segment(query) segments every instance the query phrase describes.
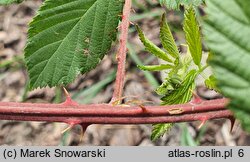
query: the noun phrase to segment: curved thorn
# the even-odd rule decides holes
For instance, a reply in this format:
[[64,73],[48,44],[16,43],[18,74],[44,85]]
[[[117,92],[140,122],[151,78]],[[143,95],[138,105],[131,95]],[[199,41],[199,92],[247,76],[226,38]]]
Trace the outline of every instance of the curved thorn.
[[83,140],[83,138],[88,127],[89,126],[92,124],[87,124],[83,123],[81,124],[80,125],[82,129],[81,128],[80,141],[81,143]]
[[232,133],[235,123],[236,119],[234,117],[230,117],[229,119],[231,123],[230,133],[231,132]]
[[143,113],[147,113],[147,110],[145,106],[141,104],[137,105],[141,108]]

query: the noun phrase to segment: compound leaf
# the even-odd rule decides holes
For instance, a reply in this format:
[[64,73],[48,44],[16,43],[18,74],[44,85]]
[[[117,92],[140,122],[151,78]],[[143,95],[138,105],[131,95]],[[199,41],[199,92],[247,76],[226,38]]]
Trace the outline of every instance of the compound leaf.
[[30,78],[30,89],[49,86],[66,85],[72,82],[78,74],[82,74],[87,72],[96,67],[100,61],[109,50],[112,42],[115,38],[120,15],[122,11],[123,4],[123,0],[46,0],[31,23],[28,35],[29,36],[27,45],[25,49],[25,58]]
[[234,112],[235,117],[241,121],[243,128],[249,132],[250,132],[250,70],[250,36],[250,14],[248,6],[250,5],[250,0],[232,0],[228,1],[208,0],[207,3],[207,7],[206,12],[208,16],[204,26],[204,33],[206,37],[208,46],[212,51],[212,55],[209,61],[213,69],[215,75],[217,86],[223,94],[225,96],[231,99],[231,101],[227,108]]

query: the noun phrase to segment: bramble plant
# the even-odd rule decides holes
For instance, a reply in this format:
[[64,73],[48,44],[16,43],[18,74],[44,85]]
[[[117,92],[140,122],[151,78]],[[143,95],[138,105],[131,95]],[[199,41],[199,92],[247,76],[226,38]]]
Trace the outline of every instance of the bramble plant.
[[[201,65],[202,47],[200,31],[198,22],[196,18],[194,7],[188,6],[185,12],[184,31],[186,36],[187,44],[187,54],[181,55],[175,42],[172,34],[166,20],[166,16],[167,15],[163,14],[160,27],[160,39],[165,50],[165,51],[159,48],[147,39],[141,29],[137,26],[139,36],[147,51],[151,52],[152,54],[166,62],[166,64],[155,65],[147,66],[137,66],[143,70],[154,71],[158,71],[167,70],[167,76],[163,82],[161,86],[156,89],[156,93],[163,97],[161,98],[162,102],[161,105],[168,105],[181,104],[189,102],[193,96],[193,92],[195,88],[195,81],[196,77],[206,69],[207,65]],[[154,140],[158,138],[165,133],[165,131],[169,130],[172,124],[155,124],[153,130],[152,134],[151,139]],[[192,70],[191,66],[193,62],[197,67]]]
[[[186,53],[181,53],[176,44],[166,19],[166,13],[162,15],[160,26],[160,40],[164,49],[159,48],[148,39],[140,27],[136,25],[139,37],[146,50],[164,62],[158,65],[137,65],[141,70],[152,71],[164,71],[167,75],[162,84],[155,90],[162,100],[161,106],[147,106],[141,105],[127,107],[121,104],[125,76],[126,48],[129,24],[129,18],[132,0],[45,0],[33,20],[29,25],[28,40],[25,50],[25,58],[30,80],[29,90],[46,87],[65,86],[74,81],[77,75],[86,73],[95,68],[110,48],[120,28],[119,48],[117,56],[118,65],[113,97],[109,104],[81,105],[72,100],[66,90],[67,99],[63,104],[17,103],[6,103],[0,102],[0,119],[9,120],[63,122],[68,123],[70,128],[79,123],[85,131],[89,125],[98,123],[103,124],[153,124],[153,129],[151,139],[156,140],[172,127],[172,123],[193,121],[197,120],[201,121],[201,127],[208,119],[223,118],[229,118],[234,124],[234,117],[239,118],[244,129],[250,132],[250,85],[250,73],[249,69],[250,51],[249,37],[250,31],[250,13],[247,7],[250,3],[248,0],[232,0],[228,1],[212,0],[159,0],[160,3],[170,9],[179,9],[181,4],[185,9],[183,27],[186,40]],[[195,95],[195,79],[209,66],[213,69],[214,75],[209,76],[204,83],[207,87],[221,93],[228,98],[206,101],[202,100]],[[205,4],[206,20],[200,24],[196,15],[197,6]],[[210,49],[210,55],[207,63],[202,63],[202,40]],[[5,5],[22,2],[22,0],[0,0],[0,5]],[[203,41],[202,30],[205,37]]]

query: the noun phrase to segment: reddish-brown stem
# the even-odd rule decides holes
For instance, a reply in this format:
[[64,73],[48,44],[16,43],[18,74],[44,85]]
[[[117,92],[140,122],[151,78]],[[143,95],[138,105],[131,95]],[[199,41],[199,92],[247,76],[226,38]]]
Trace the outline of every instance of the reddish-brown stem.
[[125,2],[123,10],[122,21],[120,26],[121,30],[119,49],[118,51],[117,58],[118,63],[117,70],[115,85],[113,95],[111,102],[117,102],[118,105],[122,96],[124,86],[125,74],[126,55],[127,51],[126,45],[127,43],[128,31],[130,22],[129,20],[130,12],[132,4],[131,0],[125,0]]
[[[65,122],[72,125],[75,124],[91,123],[94,124],[142,124],[153,123],[184,122],[198,120],[202,121],[205,119],[224,118],[228,118],[232,117],[232,113],[224,108],[228,101],[225,99],[220,99],[218,100],[204,101],[199,104],[194,104],[190,103],[178,105],[164,106],[144,106],[145,110],[144,110],[139,106],[113,106],[109,104],[83,105],[78,105],[66,106],[62,104],[43,104],[21,103],[0,103],[0,120],[8,120],[31,121]],[[173,113],[172,110],[178,110],[182,110],[177,113]]]

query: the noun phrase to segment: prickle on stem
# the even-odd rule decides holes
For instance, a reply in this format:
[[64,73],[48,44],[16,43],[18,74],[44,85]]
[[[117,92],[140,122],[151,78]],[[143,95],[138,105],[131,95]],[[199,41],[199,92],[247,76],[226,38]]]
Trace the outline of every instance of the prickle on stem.
[[72,129],[75,125],[76,124],[71,124],[60,133],[63,134]]
[[194,92],[192,90],[193,98],[190,102],[192,104],[193,104],[197,105],[202,103],[203,99]]
[[207,118],[203,118],[205,119],[202,119],[200,125],[198,126],[198,130],[200,130],[205,124],[208,119]]
[[231,123],[230,133],[231,131],[232,133],[235,123],[236,119],[233,117],[229,117],[229,119]]
[[65,102],[62,103],[63,105],[68,106],[78,106],[79,104],[73,100],[72,99],[69,93],[64,86],[63,88],[66,98]]
[[81,126],[81,128],[80,141],[81,142],[82,142],[86,131],[88,127],[89,126],[92,124],[87,124],[83,123],[79,125]]

